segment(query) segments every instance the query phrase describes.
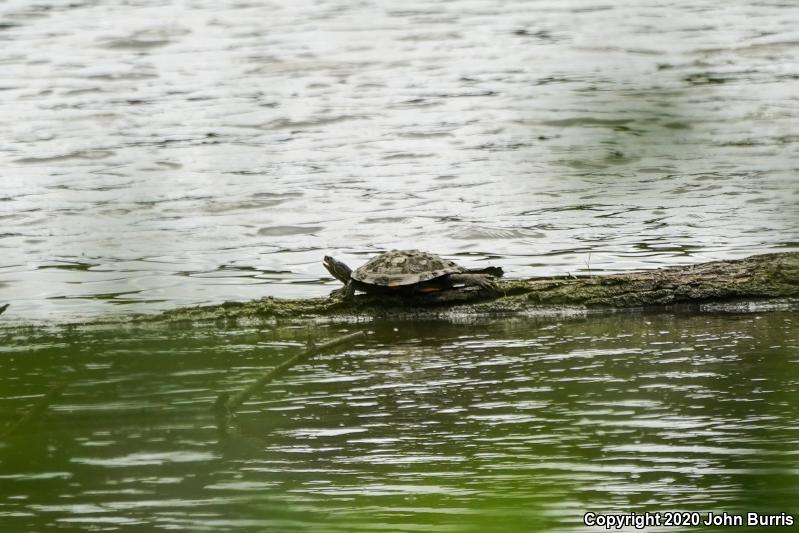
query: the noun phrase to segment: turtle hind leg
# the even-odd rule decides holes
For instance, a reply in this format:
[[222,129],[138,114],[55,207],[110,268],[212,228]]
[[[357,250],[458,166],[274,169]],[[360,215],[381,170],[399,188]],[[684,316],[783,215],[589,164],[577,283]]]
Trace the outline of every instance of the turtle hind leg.
[[454,284],[462,284],[468,286],[476,286],[485,289],[492,289],[496,288],[493,278],[490,274],[478,273],[459,273],[455,274],[451,274],[449,277],[450,282]]

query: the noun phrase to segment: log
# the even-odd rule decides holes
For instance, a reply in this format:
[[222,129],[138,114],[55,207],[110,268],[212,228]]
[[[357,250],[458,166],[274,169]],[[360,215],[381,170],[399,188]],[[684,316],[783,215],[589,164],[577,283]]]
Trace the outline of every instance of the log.
[[[520,292],[536,303],[563,304],[580,304],[589,307],[613,307],[617,308],[666,305],[678,303],[694,303],[717,302],[746,299],[750,300],[795,297],[799,296],[799,252],[760,255],[738,260],[712,262],[671,268],[594,277],[534,279],[518,283]],[[512,291],[518,288],[513,281],[507,289]]]
[[466,289],[424,294],[408,298],[358,294],[352,303],[330,298],[292,299],[265,298],[248,302],[228,302],[223,304],[179,309],[148,317],[139,317],[134,321],[185,322],[308,318],[353,321],[377,317],[392,318],[429,318],[457,314],[505,315],[565,307],[584,309],[593,308],[628,308],[785,299],[799,299],[799,251],[758,255],[738,260],[719,261],[659,269],[601,276],[563,276],[499,281],[496,290]]

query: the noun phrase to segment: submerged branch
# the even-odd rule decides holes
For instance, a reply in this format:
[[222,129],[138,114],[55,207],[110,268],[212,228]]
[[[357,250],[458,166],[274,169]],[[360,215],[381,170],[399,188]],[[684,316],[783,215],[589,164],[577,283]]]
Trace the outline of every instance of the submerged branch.
[[[307,349],[297,354],[263,374],[246,388],[239,392],[230,396],[225,400],[223,405],[228,412],[233,413],[236,409],[256,392],[262,388],[268,383],[281,376],[291,367],[300,362],[304,361],[313,355],[348,341],[365,336],[363,332],[359,331],[334,338],[317,345],[309,341]],[[221,402],[217,400],[217,406]]]
[[15,422],[0,433],[0,439],[5,438],[12,434],[21,427],[38,417],[53,402],[60,396],[67,384],[62,382],[54,385],[32,406],[30,410],[25,413]]
[[217,423],[220,433],[225,433],[228,419],[236,410],[254,394],[262,389],[265,385],[283,375],[293,366],[308,359],[309,357],[341,344],[365,336],[364,332],[359,331],[331,339],[317,345],[310,341],[306,349],[290,358],[261,375],[245,388],[237,393],[231,394],[224,392],[219,394],[214,405],[217,418]]

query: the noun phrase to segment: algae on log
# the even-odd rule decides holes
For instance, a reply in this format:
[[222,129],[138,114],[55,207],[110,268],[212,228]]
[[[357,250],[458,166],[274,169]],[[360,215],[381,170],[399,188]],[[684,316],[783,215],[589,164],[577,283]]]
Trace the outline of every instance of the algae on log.
[[375,317],[430,317],[443,314],[441,310],[457,309],[462,314],[500,314],[524,312],[546,307],[623,308],[683,304],[799,297],[799,252],[761,254],[740,260],[721,261],[661,269],[600,276],[569,276],[499,281],[496,291],[470,288],[418,295],[411,298],[359,295],[350,303],[330,298],[296,299],[267,298],[254,301],[179,309],[143,319],[162,321],[192,321],[249,318],[338,318],[356,319]]
[[541,304],[578,304],[587,306],[618,307],[633,307],[695,302],[722,301],[737,299],[781,298],[799,296],[799,252],[758,255],[739,260],[712,262],[664,269],[573,279],[560,278],[536,279],[508,283],[513,291],[518,283],[520,291],[526,293],[529,300]]

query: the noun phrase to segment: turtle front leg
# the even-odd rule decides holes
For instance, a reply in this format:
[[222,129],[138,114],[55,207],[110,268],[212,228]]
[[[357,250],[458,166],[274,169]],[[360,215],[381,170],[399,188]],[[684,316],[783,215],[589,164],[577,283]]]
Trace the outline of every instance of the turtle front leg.
[[343,297],[345,289],[344,287],[341,287],[330,292],[329,297],[333,299],[339,299]]
[[345,284],[344,287],[331,291],[330,298],[336,299],[340,299],[344,301],[353,301],[355,292],[354,284],[350,281]]
[[480,273],[460,273],[456,274],[451,274],[448,279],[454,284],[462,284],[468,286],[476,286],[485,289],[495,289],[494,277],[488,274]]
[[354,298],[355,292],[355,288],[354,283],[350,279],[346,284],[342,291],[342,300],[346,302],[351,302]]

